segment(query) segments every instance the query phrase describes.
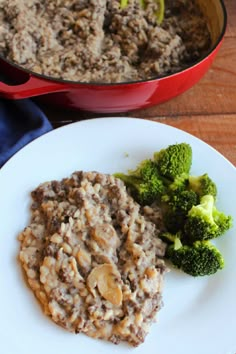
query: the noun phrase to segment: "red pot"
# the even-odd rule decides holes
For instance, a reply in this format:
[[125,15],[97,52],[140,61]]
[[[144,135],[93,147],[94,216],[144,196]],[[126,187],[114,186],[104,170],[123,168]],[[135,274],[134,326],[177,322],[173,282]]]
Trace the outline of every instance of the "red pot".
[[211,49],[207,55],[200,61],[184,70],[161,78],[157,78],[145,81],[115,84],[93,84],[67,81],[48,77],[31,72],[0,57],[1,66],[1,70],[6,75],[13,79],[16,84],[10,86],[0,81],[0,96],[9,99],[21,99],[40,96],[41,101],[46,102],[67,108],[80,109],[98,113],[107,113],[124,112],[147,107],[161,103],[179,95],[190,88],[199,81],[208,70],[212,63],[222,43],[223,38],[225,34],[227,19],[227,14],[223,0],[199,0],[199,4],[208,19],[210,32],[213,39],[213,44]]

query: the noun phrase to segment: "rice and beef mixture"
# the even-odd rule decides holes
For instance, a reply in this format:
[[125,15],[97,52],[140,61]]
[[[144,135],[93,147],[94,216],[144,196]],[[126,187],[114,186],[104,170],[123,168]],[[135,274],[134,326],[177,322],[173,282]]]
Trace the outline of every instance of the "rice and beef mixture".
[[91,337],[105,339],[116,344],[124,340],[135,347],[143,342],[161,304],[163,278],[166,268],[163,260],[165,245],[158,236],[162,224],[161,213],[157,210],[145,206],[143,211],[127,192],[122,181],[112,176],[94,172],[83,172],[79,171],[62,180],[43,183],[32,192],[32,216],[30,225],[25,228],[19,236],[21,247],[19,258],[29,284],[35,295],[41,304],[45,313],[55,322],[71,332],[84,333]]
[[160,6],[157,0],[145,0],[145,9],[141,0],[129,0],[126,8],[121,8],[119,0],[0,0],[0,55],[34,72],[61,79],[84,82],[101,82],[105,83],[130,81],[147,79],[175,72],[183,68],[202,57],[210,47],[211,41],[205,18],[200,11],[196,0],[165,0],[165,16],[160,26],[156,17]]

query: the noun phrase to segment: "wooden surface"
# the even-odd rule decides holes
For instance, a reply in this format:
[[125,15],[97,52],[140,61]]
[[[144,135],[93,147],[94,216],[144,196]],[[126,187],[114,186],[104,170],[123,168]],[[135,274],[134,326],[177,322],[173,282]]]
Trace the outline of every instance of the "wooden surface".
[[[143,118],[167,124],[181,129],[201,139],[213,147],[226,157],[236,167],[236,0],[225,0],[225,4],[228,12],[228,26],[225,38],[222,46],[210,70],[198,84],[188,91],[180,96],[170,101],[157,106],[142,110],[137,110],[132,112],[119,114],[113,114],[113,116],[125,116]],[[42,106],[42,108],[45,112],[55,128],[62,125],[88,118],[104,116],[104,115],[79,111],[75,112],[58,110],[53,108]]]

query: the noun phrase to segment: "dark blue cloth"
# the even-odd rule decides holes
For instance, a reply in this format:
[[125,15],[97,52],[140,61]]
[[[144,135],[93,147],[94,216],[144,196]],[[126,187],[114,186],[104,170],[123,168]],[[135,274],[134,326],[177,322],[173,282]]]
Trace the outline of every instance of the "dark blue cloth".
[[24,146],[36,138],[49,131],[52,130],[52,126],[44,114],[35,103],[28,99],[20,100],[10,100],[0,99],[0,167],[13,155]]

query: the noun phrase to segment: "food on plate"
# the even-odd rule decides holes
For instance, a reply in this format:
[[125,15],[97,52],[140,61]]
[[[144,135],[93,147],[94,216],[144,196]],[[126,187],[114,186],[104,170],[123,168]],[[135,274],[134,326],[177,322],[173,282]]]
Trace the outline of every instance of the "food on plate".
[[91,337],[105,339],[116,344],[123,340],[135,347],[143,342],[156,315],[162,304],[162,288],[164,275],[167,270],[163,259],[166,245],[158,236],[163,229],[162,216],[158,207],[153,208],[149,206],[143,208],[129,195],[123,182],[114,176],[93,172],[83,172],[79,171],[60,181],[52,181],[41,184],[32,192],[31,223],[19,234],[20,246],[19,258],[29,285],[42,306],[44,311],[57,324],[72,332],[85,334]]
[[197,176],[191,174],[192,159],[193,151],[190,145],[184,142],[173,144],[153,153],[152,157],[141,161],[136,168],[125,173],[105,174],[94,172],[76,171],[69,177],[42,183],[32,192],[31,219],[30,224],[19,234],[20,248],[19,259],[29,285],[42,306],[45,313],[56,323],[71,332],[82,333],[94,338],[104,339],[116,344],[123,340],[133,346],[138,346],[144,341],[149,329],[162,305],[162,290],[165,273],[168,269],[167,260],[175,267],[192,276],[209,276],[224,268],[224,258],[212,240],[226,233],[232,226],[233,218],[217,208],[217,185],[207,173]]
[[0,16],[1,20],[0,35],[0,55],[28,70],[54,78],[84,82],[110,83],[125,82],[150,79],[167,75],[179,71],[200,60],[209,50],[211,46],[211,38],[208,28],[207,21],[200,10],[197,0],[133,0],[124,1],[116,0],[21,0],[1,0]]
[[191,175],[192,156],[192,149],[190,145],[185,143],[176,143],[154,153],[152,158],[141,161],[135,170],[130,170],[127,174],[123,173],[116,173],[115,176],[123,180],[132,196],[143,205],[147,204],[151,206],[155,205],[159,206],[162,212],[165,231],[159,235],[167,244],[165,258],[172,262],[174,266],[193,276],[197,276],[212,275],[224,267],[224,260],[220,253],[210,241],[226,233],[232,226],[233,220],[231,216],[226,214],[218,209],[216,204],[217,200],[217,187],[215,183],[207,173],[199,176],[195,176]]

